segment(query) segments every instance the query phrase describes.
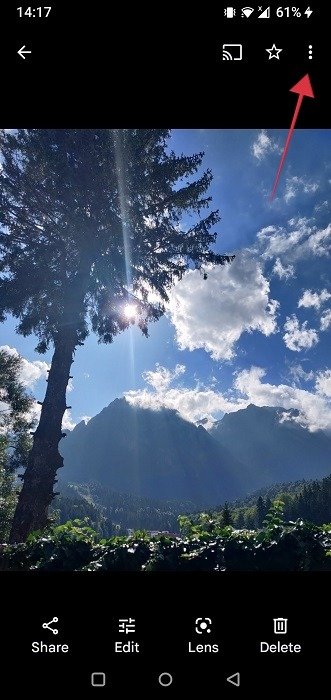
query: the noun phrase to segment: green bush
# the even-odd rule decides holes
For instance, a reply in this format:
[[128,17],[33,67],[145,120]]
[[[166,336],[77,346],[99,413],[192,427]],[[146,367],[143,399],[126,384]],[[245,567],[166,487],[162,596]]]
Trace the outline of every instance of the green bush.
[[45,533],[34,533],[25,544],[2,545],[0,564],[1,570],[94,571],[305,571],[331,571],[331,525],[317,526],[300,520],[284,524],[281,514],[281,505],[277,504],[272,515],[266,520],[263,528],[259,530],[236,530],[230,526],[222,526],[219,520],[214,521],[204,513],[198,523],[192,523],[189,518],[181,518],[182,537],[163,536],[151,538],[146,532],[140,531],[129,537],[112,537],[106,540],[100,538],[86,521],[75,520],[59,526],[49,528]]

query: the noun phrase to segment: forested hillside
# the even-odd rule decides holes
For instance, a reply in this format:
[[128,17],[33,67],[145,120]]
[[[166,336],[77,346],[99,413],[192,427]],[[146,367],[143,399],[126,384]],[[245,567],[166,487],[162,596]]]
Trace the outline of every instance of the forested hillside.
[[[234,526],[239,529],[243,528],[254,529],[262,528],[273,501],[278,501],[282,503],[282,511],[285,522],[301,519],[319,525],[331,522],[331,475],[321,480],[303,481],[286,484],[277,484],[269,488],[259,490],[243,499],[238,500],[232,503],[226,503],[223,507],[209,511],[211,516],[216,522]],[[201,514],[197,513],[191,516],[193,521],[198,522]]]
[[[127,494],[119,494],[96,482],[86,484],[70,484],[60,483],[61,493],[54,502],[53,519],[62,524],[70,520],[87,518],[89,523],[100,536],[107,537],[114,535],[126,535],[133,530],[165,532],[179,534],[179,516],[188,515],[193,522],[199,522],[200,513],[190,501],[156,501]],[[319,481],[301,482],[274,485],[270,488],[258,491],[244,499],[231,503],[227,503],[218,509],[208,511],[215,522],[224,526],[231,525],[238,529],[261,529],[274,500],[281,501],[284,522],[300,519],[319,525],[331,522],[331,475]]]
[[157,501],[128,494],[119,494],[96,482],[85,484],[60,484],[61,493],[54,501],[53,517],[62,524],[70,520],[88,518],[90,525],[101,535],[107,537],[114,535],[127,535],[129,530],[140,530],[179,533],[178,516],[183,513],[188,513],[195,509],[191,502],[169,501]]

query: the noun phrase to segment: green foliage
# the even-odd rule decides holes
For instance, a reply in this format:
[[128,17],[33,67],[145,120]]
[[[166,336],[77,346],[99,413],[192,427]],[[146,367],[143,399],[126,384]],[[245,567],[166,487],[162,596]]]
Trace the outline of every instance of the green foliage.
[[32,404],[32,399],[27,394],[24,387],[19,378],[22,360],[20,356],[2,349],[0,351],[0,392],[2,405],[0,413],[1,417],[1,427],[11,428],[15,435],[20,433],[20,430],[27,428],[27,422],[26,415]]
[[180,516],[178,519],[181,535],[188,538],[197,538],[202,539],[206,537],[213,537],[216,535],[223,535],[232,532],[232,527],[224,523],[223,512],[213,517],[207,513],[201,513],[196,516]]
[[[178,518],[180,529],[182,535],[192,537],[192,536],[203,537],[210,534],[214,535],[218,535],[224,532],[232,531],[233,518],[229,504],[225,502],[225,505],[221,512],[210,514],[206,513],[202,513],[192,516],[181,516]],[[272,533],[278,527],[284,524],[284,503],[276,498],[271,505],[263,523],[266,533]],[[249,527],[251,513],[246,514],[246,521],[248,521],[248,529],[254,529]]]
[[43,534],[47,535],[56,543],[62,544],[82,541],[94,543],[98,538],[97,534],[90,525],[87,517],[84,520],[76,519],[72,521],[68,521],[64,524],[52,526],[44,533],[36,531],[30,534],[27,539],[27,542],[35,543],[41,538]]
[[[0,570],[25,570],[34,569],[52,571],[60,570],[95,571],[258,571],[331,571],[331,524],[320,527],[299,520],[288,524],[279,524],[280,515],[275,515],[272,526],[270,518],[266,527],[258,531],[236,530],[228,526],[222,528],[219,523],[213,523],[203,514],[200,524],[191,526],[189,518],[181,518],[181,526],[191,532],[181,538],[166,536],[151,538],[144,531],[134,533],[129,537],[112,537],[108,539],[100,539],[87,522],[78,520],[50,528],[45,534],[33,533],[26,544],[8,545],[3,546],[0,558]],[[280,506],[276,505],[272,510],[279,512]]]
[[22,360],[19,356],[8,352],[0,349],[0,396],[1,400],[0,419],[0,542],[7,541],[14,512],[16,506],[18,486],[16,474],[16,470],[26,466],[27,456],[31,443],[30,429],[32,425],[28,412],[32,405],[32,398],[28,396],[24,387],[19,378]]
[[284,502],[280,500],[276,499],[273,502],[269,511],[266,515],[263,525],[265,525],[267,531],[270,531],[283,525],[284,519]]
[[16,504],[17,496],[16,498],[15,480],[12,472],[6,466],[7,458],[8,441],[4,436],[0,436],[0,542],[6,542],[9,534],[10,527]]
[[307,520],[318,525],[331,521],[331,475],[320,480],[298,482],[273,486],[251,495],[240,501],[236,502],[230,506],[233,523],[236,528],[258,529],[262,527],[267,515],[272,507],[272,501],[281,501],[283,505],[283,521],[294,521],[298,519]]
[[[60,485],[61,494],[54,502],[59,523],[63,523],[71,519],[88,517],[94,528],[102,538],[114,535],[127,535],[129,529],[150,531],[154,530],[173,533],[180,533],[184,536],[198,535],[215,530],[215,525],[220,531],[227,524],[237,529],[257,530],[263,527],[264,520],[272,526],[272,519],[280,517],[285,522],[301,519],[310,521],[318,525],[331,521],[331,476],[320,481],[274,486],[262,494],[253,494],[242,501],[225,505],[221,510],[192,514],[193,503],[171,501],[161,502],[128,494],[119,494],[98,483]],[[271,509],[274,500],[283,502],[282,517],[278,509]],[[274,497],[271,502],[268,492]],[[224,523],[224,511],[226,518]]]

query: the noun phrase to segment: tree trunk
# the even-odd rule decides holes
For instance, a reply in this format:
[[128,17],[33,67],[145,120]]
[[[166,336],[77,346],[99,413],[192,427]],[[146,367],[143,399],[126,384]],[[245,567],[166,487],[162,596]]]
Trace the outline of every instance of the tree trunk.
[[62,435],[62,421],[66,406],[66,392],[77,339],[76,333],[69,330],[61,330],[61,335],[54,341],[54,352],[48,378],[47,388],[41,411],[40,420],[33,439],[33,445],[28,458],[28,465],[23,478],[23,486],[20,493],[14,517],[9,541],[12,543],[25,541],[30,532],[45,528],[48,521],[48,509],[54,497],[53,490],[57,470],[63,466],[63,459],[58,450],[58,445]]

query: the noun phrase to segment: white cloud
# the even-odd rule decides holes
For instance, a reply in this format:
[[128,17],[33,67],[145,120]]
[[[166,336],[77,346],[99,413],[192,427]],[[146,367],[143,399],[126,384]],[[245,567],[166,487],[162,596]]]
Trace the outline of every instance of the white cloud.
[[204,418],[211,420],[218,414],[226,412],[232,412],[247,406],[248,402],[241,399],[237,401],[229,399],[221,393],[212,388],[200,388],[197,385],[194,389],[184,388],[171,388],[166,392],[152,392],[145,389],[138,391],[130,391],[125,394],[125,398],[129,403],[154,410],[165,408],[176,410],[187,420],[195,422]]
[[304,193],[315,193],[319,188],[319,184],[315,182],[307,181],[302,181],[303,189]]
[[[298,415],[291,417],[291,420],[300,424],[312,431],[321,430],[331,430],[331,403],[327,394],[322,395],[320,388],[321,384],[316,386],[316,392],[312,392],[283,384],[277,385],[261,382],[266,373],[264,369],[257,367],[252,367],[248,370],[245,370],[239,373],[235,381],[235,385],[238,391],[250,400],[248,401],[258,406],[267,406],[283,408],[287,410],[292,409],[298,411]],[[327,392],[330,388],[325,381],[324,386]]]
[[174,371],[169,370],[157,364],[155,371],[144,372],[143,377],[153,389],[131,390],[125,394],[126,400],[131,404],[154,410],[165,408],[177,410],[184,419],[195,422],[205,418],[211,423],[216,415],[226,412],[231,412],[247,406],[247,401],[242,399],[236,400],[230,399],[215,389],[215,382],[209,387],[202,387],[198,382],[194,388],[172,387],[171,385],[185,370],[184,365],[177,365]]
[[311,194],[315,193],[319,189],[319,184],[315,182],[306,180],[302,177],[294,176],[287,179],[286,182],[284,198],[286,203],[288,203],[300,193]]
[[295,276],[295,272],[294,267],[293,265],[283,265],[279,257],[277,257],[273,268],[272,272],[279,277],[280,280],[284,279],[286,280],[291,278]]
[[185,366],[183,365],[177,364],[174,370],[172,371],[162,366],[161,367],[157,362],[155,371],[148,371],[144,372],[142,376],[147,383],[154,388],[156,392],[166,391],[170,385],[174,380],[185,372]]
[[324,288],[320,293],[309,290],[305,290],[298,302],[298,307],[310,308],[314,308],[317,310],[319,310],[325,301],[329,300],[331,298],[331,294]]
[[[289,416],[291,420],[298,423],[311,431],[331,429],[331,369],[318,374],[316,380],[315,391],[309,391],[284,384],[276,385],[264,382],[265,370],[259,367],[252,367],[235,374],[234,386],[227,395],[223,394],[214,387],[199,387],[198,384],[195,388],[173,387],[163,388],[158,391],[146,389],[126,392],[125,397],[129,403],[154,410],[165,408],[173,409],[177,411],[187,420],[194,422],[207,418],[207,425],[212,423],[216,417],[225,412],[229,413],[245,408],[251,403],[261,407],[265,406],[278,407],[287,410],[295,410],[297,414]],[[306,373],[311,380],[313,375]]]
[[[300,298],[298,303],[298,307],[310,308],[314,308],[316,311],[320,311],[323,304],[331,299],[331,295],[325,288],[320,292],[314,292],[311,290],[305,290]],[[320,321],[320,330],[324,332],[328,330],[331,325],[331,309],[327,309],[321,314]]]
[[331,399],[331,370],[329,369],[322,372],[318,372],[316,380],[316,390],[321,394]]
[[62,422],[62,430],[67,430],[72,431],[79,422],[84,421],[86,425],[92,417],[88,415],[83,415],[79,416],[77,421],[74,420],[71,413],[70,409],[65,411]]
[[86,425],[89,421],[90,421],[92,417],[88,415],[81,415],[78,420],[78,422],[84,421]]
[[329,255],[331,248],[331,224],[328,224],[325,229],[317,231],[310,236],[308,242],[308,247],[313,254],[320,257],[325,255]]
[[307,426],[310,430],[325,429],[331,427],[331,405],[320,396],[312,392],[285,385],[274,385],[267,383],[261,381],[266,372],[260,368],[251,368],[251,370],[243,371],[237,378],[237,388],[249,397],[251,401],[257,405],[261,405],[278,406],[287,409],[294,409],[299,412],[298,421]]
[[293,376],[294,382],[299,383],[301,383],[301,381],[306,381],[304,382],[312,381],[314,378],[314,372],[311,370],[307,372],[307,371],[303,370],[305,369],[299,364],[295,365],[292,365],[289,370],[291,375]]
[[30,421],[32,421],[34,428],[32,429],[35,429],[39,422],[40,418],[41,409],[41,405],[37,403],[38,402],[34,400],[29,410],[25,415],[26,419]]
[[62,428],[63,430],[67,429],[69,430],[73,430],[73,429],[77,423],[73,420],[70,410],[66,410],[63,417],[62,424]]
[[307,328],[307,320],[301,326],[298,319],[294,313],[291,317],[287,317],[284,326],[285,333],[283,337],[284,342],[287,348],[293,351],[298,352],[304,349],[309,349],[315,345],[316,345],[319,340],[317,330]]
[[168,308],[168,312],[175,328],[177,341],[180,348],[192,350],[203,347],[215,360],[230,360],[236,355],[236,343],[244,332],[260,331],[264,336],[269,336],[277,331],[276,313],[279,306],[278,302],[269,298],[270,289],[268,280],[264,277],[260,263],[242,251],[230,265],[209,267],[207,280],[196,270],[191,270],[186,273],[181,281],[176,284],[171,293]]
[[257,136],[257,137],[251,148],[253,155],[257,160],[261,162],[268,155],[273,152],[280,153],[281,151],[280,146],[269,136],[265,130],[262,130]]
[[[29,388],[33,388],[37,381],[42,378],[47,378],[47,370],[49,369],[50,365],[43,361],[30,361],[22,357],[21,358],[21,368],[19,376],[20,381],[24,387]],[[19,354],[16,348],[5,345],[0,346],[0,350],[4,350],[10,355],[15,357],[19,357]]]
[[324,210],[329,208],[329,204],[328,200],[325,200],[315,205],[314,210],[317,212],[323,212]]
[[263,258],[270,259],[281,254],[286,254],[294,249],[306,238],[312,233],[312,228],[308,219],[304,218],[298,220],[291,219],[286,227],[269,226],[261,229],[257,234],[257,240],[263,250]]
[[277,232],[278,231],[278,227],[273,225],[269,225],[269,226],[262,228],[260,232],[256,235],[261,239],[268,236],[269,234],[273,234]]
[[329,224],[323,229],[318,229],[315,224],[313,219],[310,220],[304,217],[297,217],[289,220],[286,227],[280,226],[269,226],[262,229],[257,233],[257,241],[258,245],[254,252],[261,255],[263,259],[267,259],[279,258],[282,263],[292,263],[300,259],[313,256],[320,257],[329,255],[331,250],[331,224]]
[[330,328],[331,324],[331,309],[328,309],[322,313],[320,320],[320,327],[321,331],[326,331]]

